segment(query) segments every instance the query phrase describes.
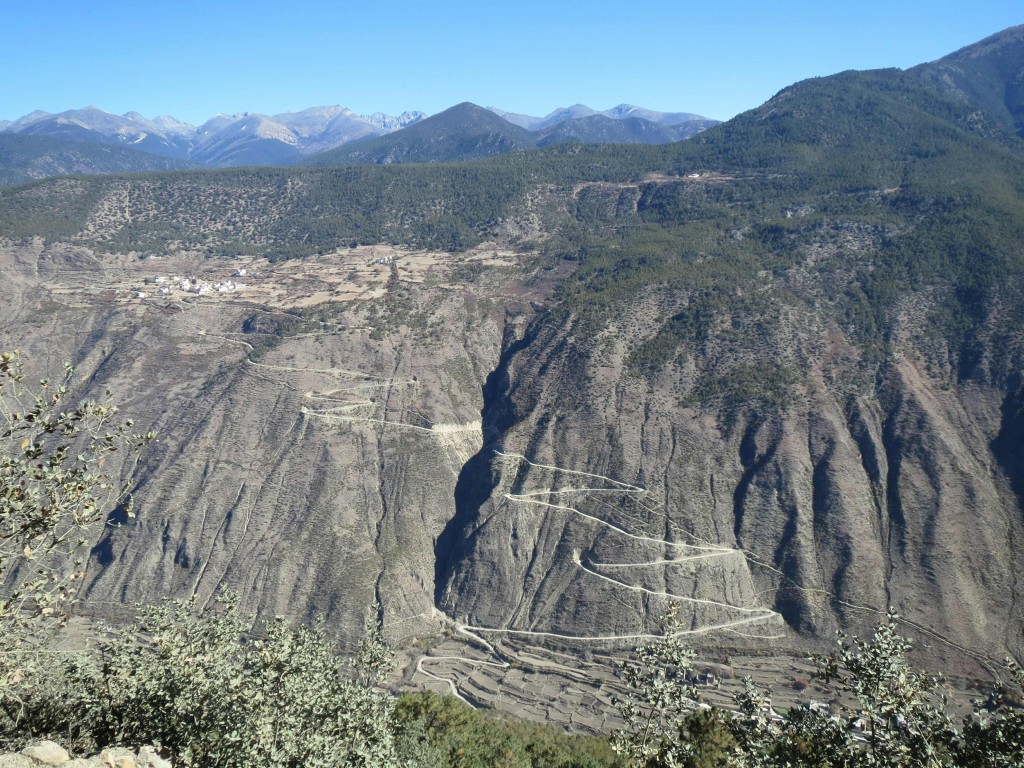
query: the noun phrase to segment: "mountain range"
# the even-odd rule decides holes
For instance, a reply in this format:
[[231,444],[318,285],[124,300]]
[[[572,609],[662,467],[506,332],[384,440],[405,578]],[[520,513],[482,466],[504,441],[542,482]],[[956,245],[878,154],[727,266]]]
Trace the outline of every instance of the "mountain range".
[[596,113],[574,116],[571,110],[559,111],[553,119],[538,119],[534,129],[525,128],[494,111],[465,102],[399,131],[383,136],[357,141],[306,159],[303,164],[322,166],[369,163],[377,164],[462,161],[564,143],[665,144],[689,138],[717,122],[698,117],[679,124],[667,124],[640,117],[629,116],[624,108],[618,118]]
[[270,116],[253,113],[214,116],[197,127],[166,115],[150,120],[133,111],[118,117],[92,106],[55,114],[38,111],[8,123],[0,131],[7,134],[44,136],[82,142],[114,144],[161,156],[190,161],[209,167],[254,164],[283,164],[307,154],[311,154],[368,136],[379,135],[408,126],[426,116],[420,112],[405,112],[398,116],[389,116],[382,113],[363,116],[341,106],[314,107],[293,113],[284,113]]
[[[582,706],[607,707],[607,690],[578,694],[596,664],[664,631],[663,615],[675,604],[688,637],[731,671],[745,652],[754,671],[782,657],[773,680],[789,684],[808,652],[834,649],[836,631],[868,633],[891,606],[928,660],[979,680],[1006,654],[1024,658],[1024,142],[1020,136],[1024,30],[1015,27],[921,67],[844,73],[794,83],[760,106],[685,140],[666,144],[536,144],[536,133],[471,104],[329,152],[365,152],[321,167],[234,168],[52,179],[0,189],[0,328],[41,367],[71,359],[79,375],[76,395],[123,392],[123,413],[160,436],[131,467],[136,518],[115,511],[95,539],[83,585],[82,610],[107,620],[171,594],[207,602],[226,587],[262,616],[324,617],[336,638],[356,642],[367,605],[377,603],[388,635],[409,650],[408,679],[485,704],[500,701],[527,708],[546,696],[564,723]],[[469,162],[410,162],[476,154],[492,154]]]
[[674,113],[659,112],[628,104],[620,104],[610,109],[597,111],[583,104],[577,104],[570,107],[556,109],[544,117],[539,117],[507,112],[495,107],[488,107],[488,109],[508,121],[532,131],[539,131],[562,122],[595,116],[601,116],[616,120],[638,118],[662,125],[677,125],[688,122],[709,119],[700,115],[682,112]]
[[[474,146],[473,132],[479,130],[480,118],[449,110],[430,119],[423,112],[407,111],[395,117],[381,113],[361,115],[338,105],[269,116],[253,113],[214,116],[198,127],[165,115],[150,120],[133,111],[120,116],[92,107],[55,114],[37,111],[13,121],[0,122],[0,153],[8,143],[19,164],[4,163],[0,154],[0,182],[10,183],[59,173],[144,171],[181,167],[209,168],[254,165],[286,165],[353,143],[399,133],[424,121],[429,127],[408,137],[407,142],[422,142],[422,135],[443,130],[449,147],[424,155],[422,160],[469,159],[494,152],[460,148]],[[633,143],[663,143],[686,138],[716,122],[687,113],[663,113],[624,104],[600,113],[582,105],[557,110],[542,118],[508,114],[496,109],[489,110],[493,132],[507,134],[504,140],[491,139],[492,151],[528,148],[561,141]],[[394,162],[399,155],[412,161],[423,153],[411,148],[395,152],[373,148],[371,143],[342,162]],[[12,143],[11,136],[36,136],[80,145]],[[110,145],[138,152],[138,157],[110,152]],[[402,146],[405,138],[383,142],[380,147]],[[466,125],[451,125],[457,116],[467,119]],[[40,154],[26,157],[33,147]],[[523,124],[534,134],[524,133]]]

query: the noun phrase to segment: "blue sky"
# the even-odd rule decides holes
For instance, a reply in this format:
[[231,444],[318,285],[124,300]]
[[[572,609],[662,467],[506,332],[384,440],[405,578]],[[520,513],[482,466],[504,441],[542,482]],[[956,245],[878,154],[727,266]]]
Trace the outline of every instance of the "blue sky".
[[54,112],[91,105],[119,114],[133,109],[149,117],[167,113],[196,124],[218,112],[251,111],[270,114],[338,103],[361,113],[418,109],[432,114],[464,100],[537,116],[577,102],[602,110],[624,101],[663,111],[690,111],[722,120],[761,103],[792,81],[854,68],[905,67],[936,58],[1024,20],[1020,0],[843,3],[778,0],[690,0],[633,2],[596,0],[521,0],[511,3],[363,0],[247,2],[185,0],[43,0],[3,3],[0,48],[5,83],[0,88],[0,119],[13,119],[38,108]]

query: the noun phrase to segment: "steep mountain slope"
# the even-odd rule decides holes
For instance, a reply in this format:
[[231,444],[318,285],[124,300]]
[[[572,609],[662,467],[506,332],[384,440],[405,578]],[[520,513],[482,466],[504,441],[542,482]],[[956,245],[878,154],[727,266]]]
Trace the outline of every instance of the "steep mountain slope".
[[664,125],[638,117],[614,119],[600,114],[587,117],[563,121],[538,132],[537,146],[543,147],[554,144],[571,142],[592,143],[632,143],[655,144],[669,143],[692,137],[715,123],[711,121],[697,120],[675,125]]
[[[949,103],[908,76],[894,71],[843,75],[797,84],[761,107],[674,149],[676,168],[695,172],[663,183],[584,185],[574,194],[576,215],[587,223],[566,246],[581,266],[563,289],[561,311],[538,322],[498,369],[483,412],[485,446],[460,477],[456,515],[440,542],[438,603],[467,624],[510,632],[550,632],[557,636],[612,636],[656,630],[657,608],[670,594],[685,602],[696,631],[739,622],[754,634],[773,635],[771,610],[805,636],[826,637],[835,626],[863,627],[888,604],[941,639],[943,649],[1011,647],[1021,653],[1019,573],[1022,526],[1018,457],[1024,436],[1015,433],[1024,359],[1024,164],[1004,147],[987,142],[971,107]],[[623,492],[647,488],[643,504]]]
[[1024,137],[1024,25],[1005,30],[929,64],[920,65],[911,71],[952,96],[981,108],[991,117],[1003,123],[1019,136]]
[[[1024,654],[1022,485],[1024,370],[1024,153],[996,119],[906,73],[890,70],[821,77],[786,88],[763,106],[680,144],[554,147],[461,164],[248,171],[58,180],[0,192],[5,342],[61,352],[80,362],[90,386],[130,392],[128,411],[163,435],[140,467],[138,520],[104,530],[86,579],[89,609],[102,615],[165,592],[206,596],[229,584],[264,613],[326,614],[340,636],[351,637],[362,604],[377,596],[396,639],[453,632],[508,653],[544,643],[572,653],[625,648],[657,630],[669,601],[679,602],[696,644],[796,651],[830,645],[834,628],[864,631],[892,604],[937,657],[972,671],[1003,653]],[[220,280],[243,268],[259,273],[237,294],[131,298],[142,277],[201,270]],[[422,122],[424,158],[445,126]],[[477,135],[481,148],[500,142],[488,116]]]
[[[92,612],[119,617],[138,598],[156,593],[212,595],[221,585],[235,585],[261,614],[326,615],[340,640],[357,639],[365,606],[380,598],[400,636],[433,633],[432,538],[443,528],[459,467],[479,446],[479,392],[474,373],[496,356],[504,313],[477,305],[516,288],[507,278],[471,286],[458,279],[458,262],[440,253],[428,258],[391,250],[345,249],[318,263],[291,262],[300,270],[252,262],[214,263],[186,255],[163,259],[99,258],[84,248],[35,243],[0,246],[4,275],[4,344],[22,344],[40,365],[51,355],[73,359],[83,379],[116,387],[124,410],[159,431],[159,442],[136,469],[136,496],[148,510],[136,524],[101,531],[88,591]],[[244,265],[237,293],[199,295],[178,289],[164,299],[153,281],[176,274],[223,281]],[[444,327],[445,340],[428,344],[425,332],[377,336],[395,320],[377,313],[401,307]],[[412,294],[423,265],[431,270],[432,288]],[[395,267],[371,263],[386,252],[399,257]]]

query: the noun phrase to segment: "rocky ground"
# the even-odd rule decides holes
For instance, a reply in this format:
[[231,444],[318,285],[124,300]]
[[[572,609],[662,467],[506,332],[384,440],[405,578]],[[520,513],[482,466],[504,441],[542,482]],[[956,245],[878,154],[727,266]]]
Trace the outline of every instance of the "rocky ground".
[[8,753],[0,754],[0,768],[37,768],[41,766],[51,766],[55,768],[171,768],[171,762],[161,758],[152,747],[143,747],[136,752],[125,748],[113,748],[102,750],[99,754],[86,758],[74,758],[60,745],[51,741],[43,741],[29,745],[18,753]]

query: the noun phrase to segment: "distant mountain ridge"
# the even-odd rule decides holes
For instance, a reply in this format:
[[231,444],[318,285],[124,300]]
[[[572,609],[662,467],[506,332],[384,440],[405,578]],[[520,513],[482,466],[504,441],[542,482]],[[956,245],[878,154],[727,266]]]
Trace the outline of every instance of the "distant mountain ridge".
[[37,111],[1,126],[1,133],[42,136],[73,141],[119,145],[178,160],[187,160],[213,167],[279,164],[294,162],[304,155],[318,153],[364,137],[381,135],[406,127],[425,117],[425,113],[409,110],[395,117],[378,112],[364,117],[342,106],[312,107],[299,112],[268,115],[247,112],[231,115],[218,114],[197,127],[166,115],[149,120],[135,111],[118,116],[91,106],[55,114]]
[[381,137],[361,141],[309,158],[306,162],[312,165],[385,164],[415,162],[444,162],[475,159],[533,148],[535,144],[531,133],[526,129],[507,121],[491,111],[468,102],[464,102],[402,130]]
[[496,107],[488,107],[488,109],[508,121],[532,131],[543,130],[565,121],[585,118],[598,115],[615,120],[639,118],[662,125],[676,125],[693,121],[706,121],[712,124],[718,122],[698,114],[682,112],[667,113],[648,109],[634,105],[623,103],[606,110],[599,111],[582,104],[557,109],[543,117],[537,117],[503,111]]
[[[137,112],[115,115],[93,106],[56,113],[36,111],[15,120],[0,121],[0,134],[46,137],[71,142],[113,145],[194,165],[209,167],[294,164],[308,157],[364,140],[380,138],[411,127],[428,118],[422,111],[405,111],[396,116],[378,112],[366,116],[337,105],[311,107],[301,111],[267,115],[251,112],[219,114],[196,126],[164,114],[150,120]],[[556,110],[543,117],[519,115],[492,108],[487,111],[502,120],[491,127],[494,137],[479,137],[479,146],[474,146],[473,131],[480,131],[482,116],[475,116],[476,124],[459,127],[470,135],[454,138],[454,126],[446,127],[448,137],[463,149],[443,148],[440,137],[425,139],[429,131],[406,138],[428,141],[417,150],[399,149],[401,143],[384,142],[374,158],[355,162],[403,162],[405,157],[464,159],[565,141],[662,143],[686,137],[715,122],[690,113],[665,113],[625,104],[599,112],[581,104]],[[133,163],[120,160],[111,167],[122,171],[126,165],[147,168],[155,163],[141,159]],[[508,124],[543,134],[535,137],[519,136]],[[113,156],[108,153],[96,153],[95,172],[104,172],[103,158]],[[670,126],[695,120],[705,121],[682,130],[665,130]],[[56,161],[41,164],[60,174],[62,165]],[[581,119],[590,120],[568,129],[558,127]],[[361,158],[368,151],[365,147],[354,153]],[[652,125],[632,122],[639,118]]]
[[[624,104],[600,114],[582,105],[559,110],[544,118],[530,118],[465,102],[436,115],[426,118],[404,129],[379,137],[361,140],[306,159],[303,164],[319,166],[424,162],[449,162],[469,160],[563,143],[666,144],[692,137],[718,122],[704,118],[696,118],[675,125],[658,122],[638,115],[648,114],[663,120],[678,116],[695,117],[686,113],[657,113]],[[523,126],[523,121],[540,127],[530,129]],[[613,118],[608,113],[622,115]]]
[[676,124],[664,124],[638,116],[611,119],[600,112],[589,116],[559,122],[539,132],[538,146],[570,142],[593,143],[624,143],[665,144],[689,138],[714,125],[718,121],[703,119],[695,119]]

